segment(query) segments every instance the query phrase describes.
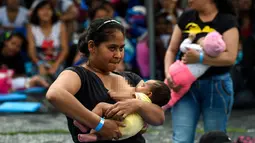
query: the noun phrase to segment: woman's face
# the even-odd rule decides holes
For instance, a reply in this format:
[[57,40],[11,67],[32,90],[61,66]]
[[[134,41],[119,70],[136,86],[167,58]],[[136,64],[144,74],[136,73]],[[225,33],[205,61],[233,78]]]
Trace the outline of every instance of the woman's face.
[[103,6],[107,9],[108,13],[108,17],[112,17],[110,18],[114,17],[114,10],[110,5],[106,4]]
[[4,42],[5,46],[4,48],[5,52],[8,56],[14,56],[20,52],[23,41],[22,39],[16,36],[13,36],[12,38],[7,41]]
[[38,16],[41,21],[47,22],[51,21],[53,14],[53,12],[50,6],[50,4],[46,4],[48,5],[44,5],[43,7],[39,8],[38,12]]
[[165,33],[167,29],[167,25],[165,21],[167,21],[163,18],[165,17],[161,17],[157,19],[156,30],[157,34],[159,34],[160,35]]
[[176,7],[176,4],[178,0],[161,0],[161,6],[166,9],[172,8],[172,9]]
[[7,7],[11,9],[15,10],[19,8],[19,0],[7,0],[6,3]]
[[94,48],[95,50],[95,52],[91,53],[95,62],[98,67],[97,68],[102,70],[103,71],[109,72],[114,71],[123,59],[124,55],[125,38],[122,32],[118,30],[117,30],[112,34],[111,34],[108,41],[101,43],[98,47]]
[[189,7],[196,10],[201,10],[199,9],[203,8],[204,4],[209,1],[207,0],[188,0]]
[[107,11],[103,9],[98,9],[100,10],[97,10],[95,15],[94,20],[96,19],[108,17],[108,12]]

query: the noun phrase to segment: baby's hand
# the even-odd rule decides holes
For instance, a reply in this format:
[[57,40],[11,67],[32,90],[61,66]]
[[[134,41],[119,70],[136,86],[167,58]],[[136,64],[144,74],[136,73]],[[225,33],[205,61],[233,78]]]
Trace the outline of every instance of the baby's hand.
[[195,39],[196,35],[197,34],[191,33],[189,35],[189,39],[191,39],[193,41]]

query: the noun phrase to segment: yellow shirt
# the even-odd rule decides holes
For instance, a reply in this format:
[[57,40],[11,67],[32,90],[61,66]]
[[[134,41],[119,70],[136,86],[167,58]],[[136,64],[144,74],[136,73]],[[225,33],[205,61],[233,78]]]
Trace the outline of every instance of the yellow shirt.
[[[124,125],[125,123],[126,127],[121,127],[119,128],[121,133],[122,133],[122,138],[118,139],[121,140],[126,139],[135,135],[142,130],[144,126],[144,122],[142,118],[139,114],[135,113],[128,115],[124,120]],[[151,103],[151,101],[149,97],[143,93],[140,93],[136,92],[135,95],[136,95],[136,99],[137,99],[147,102]]]

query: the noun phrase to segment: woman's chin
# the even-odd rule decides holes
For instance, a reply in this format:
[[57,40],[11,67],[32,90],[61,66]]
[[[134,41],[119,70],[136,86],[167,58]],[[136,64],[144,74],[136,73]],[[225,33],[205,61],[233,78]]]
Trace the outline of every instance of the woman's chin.
[[110,70],[108,71],[113,71],[117,69],[118,64],[109,64],[108,68]]

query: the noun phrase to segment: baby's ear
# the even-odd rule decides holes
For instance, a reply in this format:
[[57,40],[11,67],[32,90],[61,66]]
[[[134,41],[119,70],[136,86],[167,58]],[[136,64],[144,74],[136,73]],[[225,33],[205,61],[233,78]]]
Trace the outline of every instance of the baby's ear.
[[148,92],[147,95],[149,98],[152,96],[152,92]]

